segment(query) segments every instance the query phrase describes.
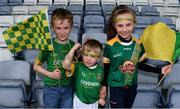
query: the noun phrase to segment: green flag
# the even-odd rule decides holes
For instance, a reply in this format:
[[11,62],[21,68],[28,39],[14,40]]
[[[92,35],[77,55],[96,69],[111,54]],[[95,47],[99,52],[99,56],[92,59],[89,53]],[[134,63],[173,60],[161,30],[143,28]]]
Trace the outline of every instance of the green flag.
[[4,31],[3,32],[3,36],[7,45],[11,52],[12,53],[16,53],[21,51],[25,49],[30,49],[35,48],[33,49],[49,50],[49,51],[53,50],[53,46],[52,44],[50,31],[49,26],[47,10],[45,9],[46,10],[42,10],[37,14],[19,23],[18,23],[14,26],[9,28]]
[[177,59],[180,55],[180,32],[176,32],[176,38],[175,49],[173,57],[174,62],[176,59],[177,61]]

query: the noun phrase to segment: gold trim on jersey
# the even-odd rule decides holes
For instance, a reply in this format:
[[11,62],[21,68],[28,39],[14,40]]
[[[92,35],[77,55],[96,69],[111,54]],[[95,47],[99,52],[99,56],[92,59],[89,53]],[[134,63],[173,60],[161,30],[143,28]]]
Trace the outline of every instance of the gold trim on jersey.
[[[114,38],[108,41],[107,44],[111,46],[116,42],[122,43],[123,42],[119,39],[118,34],[114,37]],[[141,42],[131,34],[132,38],[132,41],[134,41],[138,43],[140,46]]]
[[76,65],[72,64],[71,63],[70,70],[66,70],[66,77],[70,77],[74,74],[75,66]]
[[38,65],[42,65],[41,61],[37,58],[36,57],[34,63]]
[[116,42],[122,43],[121,42],[118,37],[118,35],[115,36],[115,37],[107,42],[107,44],[111,46]]
[[103,57],[102,62],[108,64],[110,63],[110,59],[105,57]]

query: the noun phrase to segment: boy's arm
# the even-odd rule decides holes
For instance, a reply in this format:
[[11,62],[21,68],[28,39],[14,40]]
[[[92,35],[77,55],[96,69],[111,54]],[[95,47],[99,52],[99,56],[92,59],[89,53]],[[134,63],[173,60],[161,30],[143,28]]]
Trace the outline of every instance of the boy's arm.
[[101,106],[104,106],[105,105],[106,93],[106,87],[104,86],[102,86],[100,92],[100,97],[98,101]]
[[65,59],[63,61],[62,65],[64,69],[70,70],[71,68],[70,67],[73,60],[73,57],[76,50],[81,47],[81,44],[77,43],[73,46],[73,47],[65,57]]
[[106,86],[102,86],[100,92],[100,98],[105,99],[106,97]]
[[40,65],[35,63],[33,67],[33,69],[37,72],[49,77],[53,79],[60,79],[61,77],[61,71],[58,69],[56,69],[52,72],[48,71],[45,69]]

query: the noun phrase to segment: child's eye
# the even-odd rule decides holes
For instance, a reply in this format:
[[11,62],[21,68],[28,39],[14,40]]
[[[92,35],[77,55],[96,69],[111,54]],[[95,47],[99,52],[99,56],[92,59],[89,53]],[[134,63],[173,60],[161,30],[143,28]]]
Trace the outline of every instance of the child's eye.
[[127,26],[131,26],[133,24],[129,23],[127,24],[125,25]]

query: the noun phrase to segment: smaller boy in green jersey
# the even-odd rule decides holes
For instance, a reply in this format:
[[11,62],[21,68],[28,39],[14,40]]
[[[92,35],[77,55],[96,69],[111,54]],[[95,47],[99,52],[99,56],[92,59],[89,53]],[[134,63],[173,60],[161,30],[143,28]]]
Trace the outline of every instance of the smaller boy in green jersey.
[[[43,80],[44,84],[43,102],[45,108],[72,108],[73,104],[73,97],[72,78],[67,78],[65,74],[65,70],[62,66],[62,62],[67,54],[68,54],[70,50],[73,46],[74,42],[68,39],[70,33],[73,25],[73,16],[71,12],[65,9],[63,9],[59,8],[54,10],[51,17],[51,21],[52,29],[56,36],[52,41],[54,49],[54,51],[40,51],[35,61],[34,66],[34,70],[39,73],[43,74],[44,76]],[[41,64],[45,62],[47,63],[47,69],[43,68]]]
[[100,105],[104,105],[105,103],[105,95],[101,94],[100,93],[101,87],[101,83],[103,79],[104,73],[103,75],[103,70],[101,66],[97,64],[97,63],[101,56],[102,50],[102,45],[98,41],[93,39],[90,39],[85,42],[82,48],[82,58],[83,62],[72,63],[73,57],[74,54],[76,50],[80,48],[82,46],[78,43],[77,42],[66,56],[63,62],[63,68],[64,68],[70,71],[70,73],[66,75],[69,77],[71,77],[74,73],[75,79],[75,94],[73,104],[73,108],[81,108],[86,109],[84,108],[90,109],[88,108],[94,109],[98,109],[98,102]]

